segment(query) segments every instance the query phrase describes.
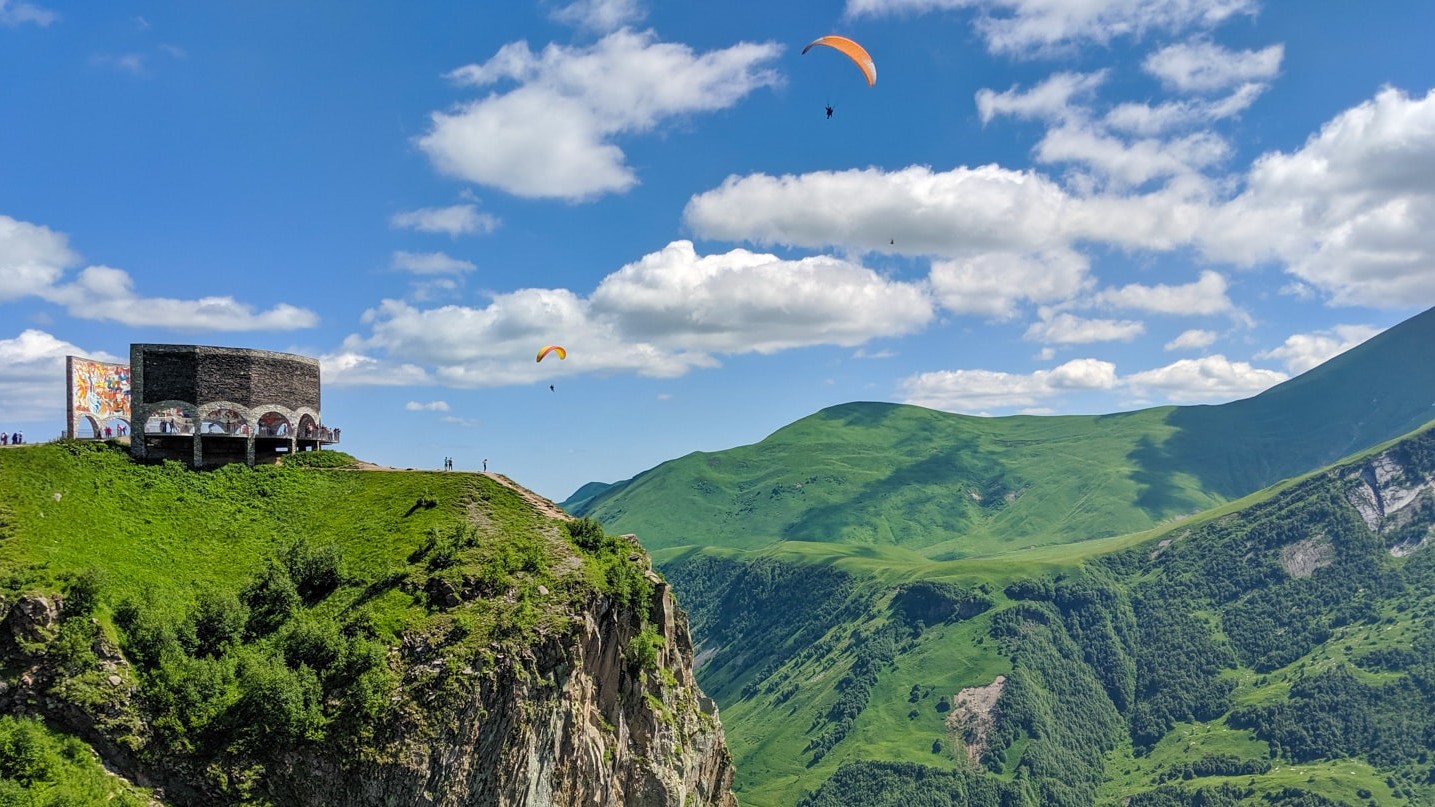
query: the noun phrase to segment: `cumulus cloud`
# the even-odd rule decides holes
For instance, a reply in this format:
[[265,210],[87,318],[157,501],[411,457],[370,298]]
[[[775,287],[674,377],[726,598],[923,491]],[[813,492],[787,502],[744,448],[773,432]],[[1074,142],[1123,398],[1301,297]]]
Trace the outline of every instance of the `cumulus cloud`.
[[395,251],[392,256],[391,263],[392,268],[418,275],[458,275],[476,270],[474,263],[452,257],[442,252],[417,253],[404,251]]
[[1251,82],[1264,82],[1274,78],[1278,72],[1283,58],[1283,45],[1276,44],[1257,51],[1233,51],[1208,41],[1198,40],[1168,46],[1149,55],[1143,62],[1144,70],[1157,78],[1168,88],[1184,92],[1206,92],[1222,90]]
[[1040,321],[1033,323],[1024,334],[1025,340],[1052,344],[1082,344],[1107,341],[1130,341],[1145,332],[1144,324],[1137,321],[1083,318],[1069,313],[1056,313],[1043,309]]
[[383,360],[360,352],[352,346],[358,340],[350,337],[341,350],[319,356],[324,385],[337,386],[415,386],[431,384],[432,380],[428,372],[416,364]]
[[13,338],[0,339],[0,366],[5,369],[0,375],[0,410],[11,423],[52,420],[65,408],[65,356],[80,355],[100,361],[120,362],[126,360],[101,351],[87,350],[40,330],[28,329]]
[[46,227],[22,221],[0,214],[0,301],[41,295],[50,289],[62,276],[66,268],[79,262],[79,258],[69,247],[65,236]]
[[552,16],[558,21],[601,33],[607,33],[640,21],[644,18],[645,12],[638,0],[578,0],[556,10]]
[[1258,6],[1257,0],[1171,0],[1165,3],[1146,0],[1088,0],[1079,3],[1044,0],[847,0],[845,12],[848,17],[877,16],[950,10],[975,10],[978,14],[976,26],[991,52],[1023,56],[1045,53],[1056,49],[1089,43],[1104,44],[1121,37],[1140,37],[1150,32],[1167,32],[1212,27],[1238,14],[1254,14]]
[[1282,362],[1288,372],[1295,374],[1303,373],[1364,342],[1381,332],[1381,329],[1366,325],[1338,325],[1331,329],[1309,333],[1293,334],[1279,347],[1256,354],[1257,359],[1274,359]]
[[1027,301],[1042,303],[1069,299],[1090,285],[1087,259],[1070,249],[1054,249],[1040,254],[1017,254],[1001,251],[993,251],[962,259],[933,261],[929,281],[934,295],[943,308],[956,313],[980,314],[999,319],[1009,319],[1017,314],[1019,302]]
[[1132,309],[1161,314],[1186,315],[1207,315],[1231,311],[1234,307],[1226,293],[1227,285],[1225,278],[1217,272],[1206,269],[1195,282],[1181,285],[1158,284],[1154,285],[1130,284],[1119,288],[1106,290],[1096,295],[1097,302],[1117,308]]
[[319,318],[312,311],[283,303],[261,312],[228,296],[181,299],[142,296],[135,291],[133,278],[123,270],[101,265],[85,267],[71,280],[65,280],[68,272],[80,259],[69,247],[67,237],[42,226],[0,215],[0,301],[33,296],[64,306],[69,314],[77,318],[196,331],[232,331],[285,330],[315,326]]
[[1147,138],[1127,140],[1111,135],[1102,127],[1082,123],[1055,127],[1047,132],[1035,149],[1035,157],[1043,163],[1077,163],[1092,169],[1104,180],[1113,181],[1118,188],[1140,186],[1153,180],[1200,172],[1225,160],[1230,155],[1230,147],[1225,139],[1213,133],[1204,131],[1167,139]]
[[499,226],[499,220],[492,215],[480,213],[472,203],[438,208],[421,208],[416,210],[397,213],[390,218],[390,222],[393,227],[432,233],[445,233],[451,236],[470,234],[485,234],[493,231]]
[[1250,265],[1272,260],[1284,263],[1291,275],[1327,295],[1334,304],[1397,307],[1435,303],[1435,272],[1429,271],[1435,251],[1435,90],[1414,99],[1398,89],[1384,88],[1372,99],[1339,114],[1295,151],[1267,153],[1253,164],[1240,195],[1217,209],[1203,230],[1201,244],[1208,257]]
[[1074,104],[1074,99],[1087,97],[1105,81],[1107,70],[1085,73],[1057,72],[1025,92],[1016,86],[999,93],[987,88],[979,89],[975,97],[980,119],[984,125],[1001,114],[1021,119],[1054,120],[1059,121],[1074,117],[1084,117],[1084,109]]
[[1212,121],[1227,119],[1237,115],[1249,107],[1265,89],[1265,84],[1248,83],[1240,86],[1226,96],[1210,100],[1203,99],[1171,101],[1157,104],[1126,102],[1114,106],[1103,117],[1101,123],[1109,130],[1136,135],[1153,136],[1188,127],[1208,125]]
[[0,26],[7,27],[16,27],[23,24],[32,23],[44,28],[59,19],[59,15],[55,12],[24,0],[0,0]]
[[1248,397],[1288,379],[1283,372],[1256,368],[1245,362],[1232,362],[1220,354],[1197,359],[1182,359],[1165,366],[1120,376],[1111,362],[1089,358],[1072,360],[1055,368],[1024,374],[979,369],[947,370],[916,374],[899,383],[902,399],[907,403],[950,411],[987,414],[997,409],[1031,411],[1033,407],[1075,391],[1123,389],[1143,399],[1174,403],[1218,403]]
[[1216,332],[1202,329],[1188,329],[1180,334],[1174,339],[1164,345],[1166,351],[1189,349],[1204,349],[1214,343],[1218,336]]
[[[424,309],[402,301],[386,300],[363,316],[371,333],[347,339],[343,354],[350,365],[338,369],[346,379],[371,378],[394,363],[421,368],[437,382],[459,388],[523,383],[574,372],[632,372],[647,376],[674,377],[697,367],[716,366],[719,356],[826,344],[854,347],[874,338],[906,335],[924,329],[935,313],[925,285],[889,280],[860,265],[824,256],[792,261],[741,249],[700,256],[689,241],[678,241],[606,276],[588,298],[565,289],[522,289],[494,296],[484,308],[454,305]],[[569,361],[533,362],[535,345],[557,341],[569,350]]]
[[[1206,177],[1190,173],[1220,157],[1226,145],[1220,138],[1152,139],[1149,146],[1095,133],[1108,131],[1088,121],[1062,135],[1049,133],[1042,146],[1048,159],[1084,160],[1130,182],[1165,178],[1160,186],[1133,192],[1114,182],[1100,191],[1065,185],[1036,170],[1018,171],[993,165],[935,170],[927,166],[729,177],[719,186],[691,197],[684,211],[684,223],[699,237],[806,248],[933,256],[932,285],[943,305],[956,312],[1009,318],[1023,299],[1056,303],[1042,291],[1030,298],[991,279],[1001,266],[1091,245],[1162,252],[1191,246],[1207,261],[1242,266],[1275,265],[1290,274],[1289,293],[1315,294],[1334,304],[1400,308],[1435,304],[1435,151],[1435,91],[1417,99],[1387,88],[1370,100],[1337,115],[1299,149],[1262,155],[1243,175]],[[1186,286],[1135,286],[1106,293],[1104,303],[1163,313],[1239,313],[1226,295],[1226,279],[1215,271]],[[1054,279],[1067,290],[1080,285],[1077,274],[1067,270]],[[1184,152],[1160,145],[1180,141],[1188,146]]]
[[1287,375],[1278,371],[1256,368],[1246,362],[1233,362],[1218,354],[1196,359],[1182,359],[1163,367],[1134,373],[1124,379],[1125,385],[1139,396],[1154,397],[1176,403],[1217,403],[1252,396],[1286,380]]
[[436,400],[430,402],[424,403],[416,401],[410,401],[405,404],[406,411],[438,411],[445,412],[450,411],[450,406],[446,401],[440,400]]
[[1127,196],[1076,196],[1040,173],[989,165],[972,168],[962,166],[938,173],[927,166],[911,166],[891,172],[873,168],[777,176],[762,174],[729,177],[719,187],[691,197],[684,211],[685,223],[702,237],[813,248],[840,246],[860,251],[887,251],[957,257],[996,251],[1028,255],[1065,249],[1078,240],[1101,241],[1125,247],[1168,249],[1189,241],[1209,207],[1180,187]]
[[730,107],[754,90],[779,83],[779,75],[769,66],[782,49],[774,43],[743,43],[699,55],[683,44],[658,42],[653,33],[623,30],[612,33],[590,47],[568,47],[552,44],[535,54],[524,41],[506,44],[488,62],[461,67],[448,75],[457,85],[479,89],[510,81],[517,87],[431,114],[431,129],[416,142],[440,173],[526,197],[551,197],[577,201],[626,190],[639,181],[614,137],[649,132],[668,119]]
[[51,301],[64,305],[71,316],[138,326],[155,326],[187,331],[221,331],[230,332],[308,328],[318,324],[318,317],[312,311],[283,303],[262,312],[229,296],[212,296],[195,299],[181,299],[139,296],[133,289],[133,279],[125,271],[105,266],[90,266],[81,271],[75,281],[54,287],[41,296]]
[[983,412],[993,408],[1031,406],[1066,391],[1077,390],[1110,389],[1116,386],[1117,378],[1114,365],[1108,362],[1087,358],[1070,361],[1050,370],[1039,370],[1029,374],[1023,374],[986,370],[950,370],[921,373],[903,380],[900,385],[904,402],[926,407],[960,412]]

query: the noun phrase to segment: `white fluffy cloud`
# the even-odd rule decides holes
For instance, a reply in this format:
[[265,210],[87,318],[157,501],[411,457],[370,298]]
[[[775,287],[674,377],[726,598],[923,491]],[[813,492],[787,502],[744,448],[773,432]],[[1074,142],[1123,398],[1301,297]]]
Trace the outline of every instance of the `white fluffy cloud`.
[[1086,74],[1066,72],[1059,72],[1038,83],[1029,90],[1022,90],[1015,86],[999,93],[987,88],[979,89],[975,97],[981,121],[986,124],[998,116],[1010,116],[1022,119],[1060,121],[1076,116],[1084,116],[1082,107],[1075,105],[1076,98],[1084,99],[1096,90],[1105,80],[1108,71],[1104,70]]
[[961,166],[941,173],[920,165],[888,172],[873,168],[779,176],[760,174],[727,178],[720,187],[692,196],[684,211],[684,222],[702,237],[813,248],[840,246],[862,251],[894,251],[956,258],[998,251],[1019,254],[1038,254],[1083,240],[1101,241],[1125,247],[1168,249],[1189,241],[1208,209],[1205,202],[1176,187],[1132,196],[1076,196],[1040,173],[989,165],[972,168]]
[[849,17],[894,15],[904,13],[970,9],[978,12],[977,28],[992,52],[1025,55],[1046,52],[1056,48],[1085,43],[1103,44],[1120,37],[1139,37],[1149,32],[1209,28],[1237,14],[1253,14],[1259,4],[1254,0],[1166,0],[1162,2],[1147,0],[1084,0],[1080,2],[1054,2],[1050,0],[847,0],[846,13]]
[[395,251],[392,256],[391,263],[392,268],[418,275],[457,275],[473,271],[477,268],[473,263],[452,257],[442,252],[416,253],[404,251]]
[[64,275],[79,262],[79,257],[69,249],[67,237],[42,226],[0,215],[0,301],[33,296],[64,306],[69,314],[77,318],[196,331],[232,331],[283,330],[312,327],[319,321],[312,311],[283,303],[261,312],[228,296],[213,296],[190,300],[141,296],[135,292],[133,278],[122,270],[105,266],[88,266],[67,282]]
[[[935,314],[926,286],[889,280],[860,265],[824,256],[793,261],[740,249],[713,255],[698,255],[690,242],[678,241],[608,275],[586,299],[566,289],[523,289],[495,296],[485,307],[449,306],[425,309],[391,299],[364,314],[371,333],[348,338],[342,353],[330,358],[342,383],[364,383],[396,365],[416,368],[439,383],[462,387],[526,383],[571,372],[629,372],[658,377],[678,376],[695,367],[716,366],[718,356],[824,344],[854,347],[874,338],[903,335],[923,330]],[[570,351],[567,361],[533,362],[536,346],[557,341]]]
[[494,231],[499,225],[498,219],[491,215],[478,212],[477,207],[471,203],[438,208],[423,208],[394,214],[389,221],[395,227],[433,233],[445,233],[452,236],[468,234],[482,234]]
[[1111,389],[1117,385],[1115,366],[1108,362],[1086,358],[1073,360],[1052,369],[1023,374],[986,370],[951,370],[922,373],[903,380],[900,385],[904,402],[936,409],[966,412],[984,412],[993,408],[1028,407],[1066,391]]
[[1164,367],[1138,372],[1124,378],[1124,384],[1137,395],[1177,403],[1217,403],[1252,396],[1288,379],[1285,374],[1277,371],[1256,368],[1246,362],[1233,362],[1218,354],[1195,359],[1182,359]]
[[1201,273],[1199,279],[1189,284],[1177,285],[1158,284],[1154,285],[1130,284],[1119,288],[1105,290],[1096,296],[1097,302],[1116,308],[1140,310],[1153,313],[1179,315],[1209,315],[1233,310],[1233,305],[1226,293],[1227,285],[1225,278],[1215,271],[1206,270]]
[[535,54],[524,41],[505,45],[487,63],[467,65],[448,75],[460,86],[480,88],[511,81],[518,86],[431,115],[431,129],[416,141],[439,172],[523,197],[551,197],[580,200],[626,190],[639,180],[613,138],[650,131],[666,119],[729,107],[754,90],[778,83],[778,74],[768,66],[782,49],[774,43],[744,43],[698,55],[683,44],[658,42],[652,33],[621,30],[610,34],[590,47],[568,47],[552,44]]
[[1282,262],[1296,278],[1326,294],[1336,304],[1400,307],[1435,304],[1435,272],[1430,271],[1435,252],[1435,91],[1414,99],[1398,89],[1386,88],[1371,99],[1336,116],[1293,153],[1270,153],[1255,161],[1240,196],[1217,209],[1204,228],[1200,242],[1208,257],[1250,264],[1273,260]]
[[1112,135],[1101,127],[1085,123],[1060,126],[1049,130],[1036,147],[1035,157],[1043,163],[1073,163],[1083,165],[1119,188],[1141,186],[1153,180],[1200,172],[1223,161],[1229,156],[1230,146],[1224,139],[1210,132],[1199,132],[1167,139],[1147,138],[1128,140]]
[[1170,351],[1188,349],[1200,350],[1208,347],[1215,342],[1218,336],[1217,332],[1201,329],[1188,329],[1169,342],[1165,344],[1164,349]]
[[24,0],[0,0],[0,26],[7,27],[14,27],[27,23],[31,23],[44,27],[49,25],[58,19],[59,15],[55,12]]
[[1203,92],[1216,91],[1254,82],[1268,81],[1276,76],[1283,58],[1283,45],[1276,44],[1257,51],[1233,51],[1208,41],[1198,40],[1168,46],[1149,55],[1143,63],[1143,68],[1169,88],[1185,92]]
[[[1388,88],[1369,100],[1336,116],[1298,150],[1259,157],[1244,176],[1208,179],[1176,172],[1205,165],[1220,155],[1225,141],[1188,140],[1189,150],[1171,153],[1152,140],[1149,156],[1138,141],[1087,139],[1078,131],[1063,145],[1051,134],[1043,145],[1055,157],[1099,164],[1131,181],[1170,175],[1162,186],[1136,193],[1113,186],[1096,194],[1066,187],[1040,172],[1012,170],[993,165],[936,171],[926,166],[729,177],[717,188],[693,196],[684,212],[685,224],[702,237],[722,240],[934,256],[933,277],[943,302],[955,311],[1008,317],[1023,295],[1016,282],[1003,294],[982,288],[983,267],[1024,255],[1061,253],[1083,243],[1159,252],[1194,246],[1206,260],[1245,266],[1273,263],[1292,275],[1298,289],[1314,289],[1335,304],[1398,308],[1435,304],[1435,143],[1435,91],[1417,99]],[[1169,313],[1233,311],[1222,276],[1214,272],[1190,287],[1130,287],[1107,295],[1107,302]],[[960,295],[967,287],[986,293],[986,303]],[[1239,192],[1225,199],[1216,193],[1223,184],[1235,184]]]
[[900,382],[901,396],[906,403],[965,413],[989,413],[993,410],[1017,408],[1027,410],[1072,391],[1125,389],[1138,399],[1177,403],[1215,403],[1253,396],[1287,379],[1283,372],[1256,368],[1245,362],[1233,362],[1218,354],[1198,359],[1182,359],[1165,366],[1119,377],[1112,363],[1090,358],[1073,360],[1052,369],[1023,374],[978,369],[948,370],[917,374]]
[[1258,353],[1255,358],[1280,360],[1288,372],[1295,374],[1303,373],[1381,333],[1381,329],[1365,325],[1339,325],[1329,330],[1290,335],[1280,347]]
[[[77,355],[101,361],[121,362],[126,360],[101,351],[87,350],[40,330],[28,329],[13,338],[0,339],[0,366],[5,369],[0,375],[0,410],[6,422],[0,424],[0,430],[13,432],[17,423],[43,420],[53,422],[61,418],[65,405],[65,356]],[[29,435],[32,442],[38,441],[41,435]]]
[[405,404],[406,411],[438,411],[445,412],[450,411],[450,406],[446,401],[440,400],[425,403],[416,401],[410,401]]
[[230,332],[308,328],[317,325],[319,317],[311,311],[282,303],[262,312],[229,296],[214,296],[191,299],[143,297],[135,293],[131,276],[122,270],[104,266],[90,266],[81,271],[73,282],[54,287],[42,295],[45,299],[64,305],[70,315],[80,318],[115,322],[133,326],[156,326],[185,331],[217,331]]
[[75,265],[80,259],[69,249],[66,237],[45,227],[22,221],[0,214],[0,301],[41,295],[50,289],[62,276],[67,267]]
[[1266,88],[1264,84],[1248,83],[1240,86],[1224,97],[1213,99],[1185,99],[1154,104],[1148,103],[1125,102],[1112,107],[1103,117],[1101,123],[1111,131],[1144,136],[1153,136],[1184,128],[1208,125],[1212,122],[1233,117],[1248,108]]
[[928,282],[942,307],[955,313],[978,314],[1005,320],[1016,315],[1019,303],[1026,301],[1042,303],[1066,300],[1091,285],[1087,259],[1072,250],[1055,249],[1039,254],[1017,254],[1000,251],[987,252],[963,259],[933,261]]
[[1057,313],[1043,310],[1039,321],[1029,326],[1024,336],[1025,340],[1051,344],[1082,344],[1107,341],[1130,341],[1145,332],[1144,324],[1137,321],[1083,318],[1069,313]]
[[556,10],[552,16],[558,21],[601,33],[607,33],[637,22],[644,18],[645,12],[638,0],[578,0]]
[[681,348],[728,353],[765,352],[816,344],[854,346],[876,337],[901,335],[922,330],[934,315],[930,299],[919,285],[887,280],[866,267],[822,255],[793,261],[740,249],[717,255],[698,256],[690,242],[678,241],[606,277],[591,296],[591,309],[598,318],[619,323],[620,333]]

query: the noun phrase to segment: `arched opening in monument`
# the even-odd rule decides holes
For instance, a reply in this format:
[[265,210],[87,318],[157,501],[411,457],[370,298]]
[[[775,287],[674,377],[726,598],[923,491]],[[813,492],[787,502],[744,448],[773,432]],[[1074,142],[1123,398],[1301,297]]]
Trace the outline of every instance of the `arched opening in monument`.
[[227,408],[215,408],[203,416],[201,434],[245,435],[248,430],[247,423],[242,415],[233,409]]
[[78,439],[94,439],[101,431],[96,419],[89,415],[81,415],[76,424],[74,436]]
[[263,413],[259,419],[259,428],[258,435],[262,437],[288,437],[292,435],[292,425],[286,417],[276,412]]
[[321,435],[320,427],[312,416],[305,414],[300,417],[298,434],[301,439],[319,439]]
[[106,439],[118,437],[124,437],[129,435],[130,425],[127,418],[115,416],[105,420],[98,430],[97,435]]
[[143,431],[147,434],[193,434],[193,421],[184,411],[177,407],[170,407],[152,412],[146,420]]

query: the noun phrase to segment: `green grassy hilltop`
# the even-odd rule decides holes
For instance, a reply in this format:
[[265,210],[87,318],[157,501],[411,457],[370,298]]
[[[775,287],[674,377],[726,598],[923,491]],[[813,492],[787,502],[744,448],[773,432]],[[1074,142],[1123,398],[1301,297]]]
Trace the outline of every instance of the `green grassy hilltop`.
[[628,541],[603,534],[597,523],[554,520],[498,479],[480,474],[359,470],[352,457],[335,451],[295,456],[284,467],[236,465],[198,473],[175,463],[138,465],[117,444],[64,442],[0,449],[0,710],[0,804],[146,804],[145,792],[101,771],[86,742],[103,748],[112,763],[159,780],[178,803],[294,804],[281,781],[299,756],[402,773],[404,747],[447,731],[445,705],[479,697],[471,690],[533,655],[532,648],[580,633],[597,600],[629,608],[644,622],[632,649],[655,655],[665,640],[651,629],[646,610],[656,591]]
[[612,530],[637,533],[652,549],[690,545],[752,549],[784,540],[902,547],[932,558],[957,558],[1131,533],[1232,500],[1412,430],[1435,415],[1435,312],[1432,308],[1315,369],[1252,398],[1218,406],[1165,407],[1101,416],[972,417],[895,404],[853,403],[828,408],[780,429],[756,444],[720,451],[689,454],[612,485],[586,485],[563,505],[573,513],[596,517]]

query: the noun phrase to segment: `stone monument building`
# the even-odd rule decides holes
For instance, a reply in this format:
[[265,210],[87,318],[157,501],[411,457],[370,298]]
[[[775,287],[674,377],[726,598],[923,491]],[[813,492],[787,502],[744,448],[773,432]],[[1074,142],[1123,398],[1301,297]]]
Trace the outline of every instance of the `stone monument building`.
[[132,344],[130,350],[130,421],[132,425],[131,454],[139,460],[176,459],[199,469],[232,463],[272,463],[282,456],[338,442],[340,430],[324,427],[320,412],[320,366],[317,360],[293,354],[240,348],[162,344]]

